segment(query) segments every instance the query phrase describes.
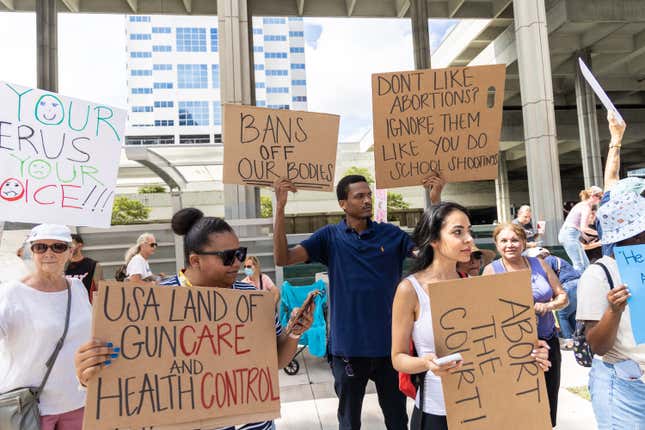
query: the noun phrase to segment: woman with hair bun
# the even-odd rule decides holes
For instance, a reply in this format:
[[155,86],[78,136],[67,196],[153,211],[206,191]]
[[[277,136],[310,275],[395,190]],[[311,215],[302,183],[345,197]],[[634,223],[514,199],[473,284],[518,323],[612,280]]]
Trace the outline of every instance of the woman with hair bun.
[[589,260],[580,241],[581,233],[597,235],[597,232],[588,226],[587,223],[592,207],[599,204],[603,194],[603,190],[599,187],[593,186],[588,189],[583,190],[579,193],[580,201],[569,212],[559,233],[558,239],[564,248],[575,270],[582,271],[589,265]]
[[[228,223],[221,218],[204,216],[202,212],[195,208],[187,208],[179,211],[172,217],[172,229],[177,235],[184,236],[185,269],[163,281],[160,285],[183,287],[198,286],[216,288],[230,288],[244,290],[256,290],[252,284],[235,281],[242,262],[246,259],[246,247],[241,247],[238,237]],[[114,351],[106,342],[90,341],[78,349],[75,360],[77,376],[82,385],[86,385],[88,381],[99,373],[104,363]],[[283,368],[290,362],[296,351],[299,338],[313,323],[313,305],[298,321],[288,321],[291,328],[287,336],[276,315],[275,323],[278,358],[278,368]],[[271,420],[259,423],[245,424],[237,429],[269,430],[276,428]],[[235,430],[235,427],[229,427],[224,430]]]

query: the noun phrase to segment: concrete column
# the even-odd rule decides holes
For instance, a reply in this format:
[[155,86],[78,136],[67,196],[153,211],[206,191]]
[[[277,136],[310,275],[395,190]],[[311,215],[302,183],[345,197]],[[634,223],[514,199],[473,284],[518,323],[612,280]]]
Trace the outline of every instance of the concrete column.
[[428,22],[429,18],[427,4],[426,0],[410,0],[410,12],[412,28],[414,60],[416,69],[427,69],[431,68],[431,57]]
[[[413,49],[415,68],[418,70],[431,68],[431,55],[429,39],[428,10],[426,0],[410,0],[410,12],[413,41]],[[424,200],[426,208],[430,206],[430,201],[428,193],[424,191]]]
[[546,246],[556,245],[558,230],[562,223],[562,191],[560,177],[554,106],[549,44],[544,0],[513,0],[514,22],[518,60],[527,166],[527,171],[530,199],[534,219],[547,221],[544,242]]
[[[173,234],[174,240],[175,255],[177,272],[184,268],[184,262],[185,254],[184,256],[183,237]],[[182,195],[182,191],[178,189],[174,189],[170,191],[171,197],[171,201],[172,213],[174,214],[183,208]]]
[[[600,142],[598,130],[597,115],[595,95],[583,76],[576,62],[575,89],[580,141],[582,163],[585,189],[595,185],[603,187],[603,175]],[[576,56],[582,58],[585,63],[591,67],[591,57],[589,51],[578,52]]]
[[[255,103],[255,92],[252,35],[252,21],[246,0],[218,0],[218,19],[221,97],[222,103],[234,103],[250,105]],[[250,187],[224,184],[225,218],[230,219],[254,218],[259,217],[260,206],[259,189],[255,187]]]
[[58,92],[58,78],[57,61],[58,57],[57,46],[57,0],[36,0],[37,41],[37,86],[42,89],[54,92]]
[[510,195],[508,177],[508,171],[506,163],[506,157],[505,152],[499,152],[498,176],[495,180],[496,201],[497,213],[497,219],[499,223],[510,222]]

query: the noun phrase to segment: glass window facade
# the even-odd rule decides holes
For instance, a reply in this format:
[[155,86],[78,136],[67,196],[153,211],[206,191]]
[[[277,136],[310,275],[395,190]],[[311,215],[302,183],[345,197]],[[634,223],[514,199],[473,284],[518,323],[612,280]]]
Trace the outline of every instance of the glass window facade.
[[306,86],[306,80],[292,80],[291,82],[292,86]]
[[208,88],[207,75],[207,64],[177,64],[177,76],[178,88]]
[[212,67],[212,82],[213,88],[220,88],[220,82],[219,65],[217,64],[213,64]]
[[293,102],[305,102],[307,101],[307,97],[305,96],[293,96],[292,99]]
[[173,83],[171,82],[157,82],[153,83],[153,88],[158,89],[172,89],[173,87]]
[[261,28],[253,28],[253,34],[256,35],[262,35],[263,33],[263,29]]
[[264,56],[268,59],[286,59],[287,57],[287,53],[285,52],[265,52]]
[[290,52],[293,53],[304,53],[304,47],[290,47]]
[[266,35],[265,34],[264,39],[265,42],[269,41],[286,41],[286,36],[282,35]]
[[209,125],[209,111],[208,102],[204,101],[178,101],[179,109],[179,126],[205,126]]
[[288,70],[271,69],[267,69],[266,71],[266,75],[269,76],[288,76]]
[[217,102],[213,102],[213,125],[218,126],[222,125],[222,109],[221,104],[218,100]]
[[132,71],[131,69],[131,76],[151,76],[153,71],[149,70],[137,69],[133,69]]
[[287,87],[268,87],[266,90],[267,93],[280,94],[288,94],[289,92],[289,88]]
[[284,24],[286,23],[286,19],[285,18],[269,17],[265,17],[267,18],[263,18],[263,23],[266,24]]
[[265,82],[256,82],[255,86],[257,87],[255,88],[265,88]]
[[153,52],[171,52],[172,50],[172,49],[171,45],[153,45],[152,50],[153,48]]
[[152,33],[157,34],[170,34],[171,32],[171,28],[169,27],[152,27]]
[[153,112],[153,107],[151,106],[133,106],[132,108],[132,112]]
[[153,70],[158,71],[169,71],[173,69],[172,64],[154,64],[153,66]]
[[151,34],[141,34],[138,33],[134,34],[130,34],[130,40],[151,40]]
[[174,102],[172,101],[155,101],[154,103],[154,107],[157,108],[170,108],[174,107]]
[[155,126],[174,126],[174,120],[155,120]]
[[292,62],[291,67],[292,70],[297,69],[305,69],[305,64],[303,63],[293,63]]
[[178,27],[176,30],[176,46],[177,52],[206,52],[206,28],[184,28]]
[[132,15],[130,16],[129,17],[129,21],[132,22],[150,22],[150,16]]
[[286,104],[271,104],[267,105],[268,108],[277,109],[289,109],[290,107],[290,105]]
[[289,31],[289,37],[304,37],[304,32],[302,31]]
[[216,28],[211,28],[210,30],[211,48],[211,52],[218,52],[218,29]]
[[130,52],[130,57],[133,58],[150,58],[152,57],[152,53],[151,52],[147,52],[133,51],[134,52]]
[[152,94],[152,88],[132,88],[131,92],[133,93],[131,94]]

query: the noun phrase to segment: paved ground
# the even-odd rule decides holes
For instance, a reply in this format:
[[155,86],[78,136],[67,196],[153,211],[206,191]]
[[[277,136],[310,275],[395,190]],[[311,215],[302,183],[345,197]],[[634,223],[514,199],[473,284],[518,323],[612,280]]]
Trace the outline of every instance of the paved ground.
[[[282,409],[282,418],[276,421],[277,430],[298,430],[309,429],[334,430],[338,428],[336,417],[337,399],[334,392],[331,372],[325,360],[305,354],[299,356],[300,370],[297,375],[290,376],[281,371],[280,378]],[[571,387],[586,386],[588,377],[588,369],[576,364],[571,351],[563,351],[562,378],[559,405],[557,430],[591,430],[597,428],[590,403],[565,389]],[[364,403],[362,416],[363,430],[385,430],[382,414],[379,408],[374,386],[370,383]],[[413,402],[408,400],[408,409],[411,414]]]

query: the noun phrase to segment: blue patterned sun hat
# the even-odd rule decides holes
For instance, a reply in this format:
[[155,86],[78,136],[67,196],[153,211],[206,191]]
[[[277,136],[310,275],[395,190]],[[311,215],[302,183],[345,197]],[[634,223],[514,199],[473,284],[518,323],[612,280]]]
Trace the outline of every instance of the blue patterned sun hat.
[[619,242],[639,234],[645,229],[645,198],[633,192],[627,192],[614,196],[613,191],[610,201],[600,207],[597,213],[597,217],[601,224],[602,228],[602,238],[601,243],[605,245]]

